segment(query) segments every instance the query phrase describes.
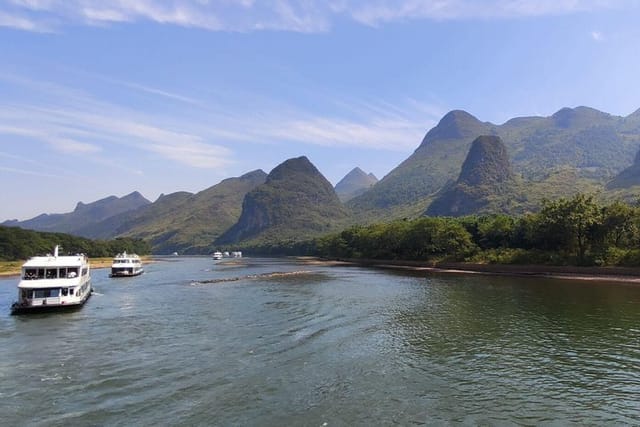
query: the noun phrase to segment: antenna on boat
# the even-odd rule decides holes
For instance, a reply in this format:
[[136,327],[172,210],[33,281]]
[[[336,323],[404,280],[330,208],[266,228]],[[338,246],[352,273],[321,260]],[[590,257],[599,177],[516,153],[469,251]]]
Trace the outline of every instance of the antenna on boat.
[[56,245],[54,249],[54,257],[58,258],[56,257],[58,257],[59,249],[59,245]]

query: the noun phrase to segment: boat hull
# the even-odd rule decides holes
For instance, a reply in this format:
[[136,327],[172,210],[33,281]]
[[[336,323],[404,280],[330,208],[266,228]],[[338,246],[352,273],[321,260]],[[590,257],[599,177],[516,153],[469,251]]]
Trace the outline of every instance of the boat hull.
[[114,278],[133,277],[138,276],[144,273],[144,270],[139,270],[141,271],[133,272],[134,273],[122,272],[110,273],[109,277]]
[[13,303],[11,307],[11,315],[16,315],[38,313],[58,312],[65,311],[71,311],[80,309],[90,297],[92,293],[91,290],[83,300],[75,303],[55,304],[30,305],[20,304],[17,302]]

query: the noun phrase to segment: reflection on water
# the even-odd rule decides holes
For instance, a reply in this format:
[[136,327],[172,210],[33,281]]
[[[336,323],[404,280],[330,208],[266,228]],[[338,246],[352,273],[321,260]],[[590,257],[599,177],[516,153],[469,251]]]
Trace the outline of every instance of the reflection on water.
[[639,424],[640,376],[640,287],[524,278],[461,276],[439,276],[305,264],[289,260],[244,259],[215,263],[207,258],[172,258],[146,266],[144,276],[109,280],[106,269],[93,272],[97,294],[78,312],[11,317],[7,312],[15,294],[15,279],[0,279],[0,410],[5,425],[152,425],[352,425],[465,423],[472,424]]

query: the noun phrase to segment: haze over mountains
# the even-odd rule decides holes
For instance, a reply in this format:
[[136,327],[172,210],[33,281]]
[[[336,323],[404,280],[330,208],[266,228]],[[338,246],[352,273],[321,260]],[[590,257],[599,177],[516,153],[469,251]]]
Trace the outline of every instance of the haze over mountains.
[[335,185],[335,192],[343,203],[365,192],[378,182],[378,180],[372,172],[368,174],[358,167],[356,167],[343,178]]
[[447,113],[434,128],[429,131],[414,153],[380,180],[356,167],[333,188],[306,156],[286,160],[267,174],[259,169],[237,178],[230,178],[196,194],[180,192],[162,196],[152,203],[136,192],[122,198],[110,197],[85,205],[80,203],[72,213],[44,215],[25,221],[6,221],[5,225],[49,231],[60,231],[94,238],[137,237],[149,240],[155,253],[207,253],[219,245],[301,240],[358,223],[424,215],[458,215],[499,212],[517,214],[538,208],[542,199],[569,196],[578,192],[595,192],[602,198],[635,199],[640,193],[640,110],[626,117],[613,116],[587,107],[563,108],[550,117],[522,117],[512,119],[501,125],[481,121],[465,111],[457,110]]

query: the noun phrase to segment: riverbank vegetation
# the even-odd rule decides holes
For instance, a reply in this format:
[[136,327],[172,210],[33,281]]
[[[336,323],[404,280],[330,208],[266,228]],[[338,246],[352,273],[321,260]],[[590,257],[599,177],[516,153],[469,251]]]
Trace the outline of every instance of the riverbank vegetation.
[[55,245],[60,245],[62,254],[84,253],[91,258],[106,257],[112,258],[115,254],[124,251],[145,255],[150,253],[150,247],[148,243],[140,239],[126,238],[118,238],[111,240],[93,240],[61,233],[40,232],[13,227],[0,226],[0,261],[9,261],[24,260],[36,255],[42,255],[52,252]]
[[553,201],[544,201],[539,212],[516,217],[505,215],[469,216],[459,218],[443,217],[428,217],[362,226],[355,226],[334,234],[316,240],[313,245],[302,245],[307,251],[320,256],[335,258],[440,261],[506,264],[582,265],[640,266],[640,207],[617,202],[606,205],[599,204],[593,196],[580,194],[568,199],[563,198]]

